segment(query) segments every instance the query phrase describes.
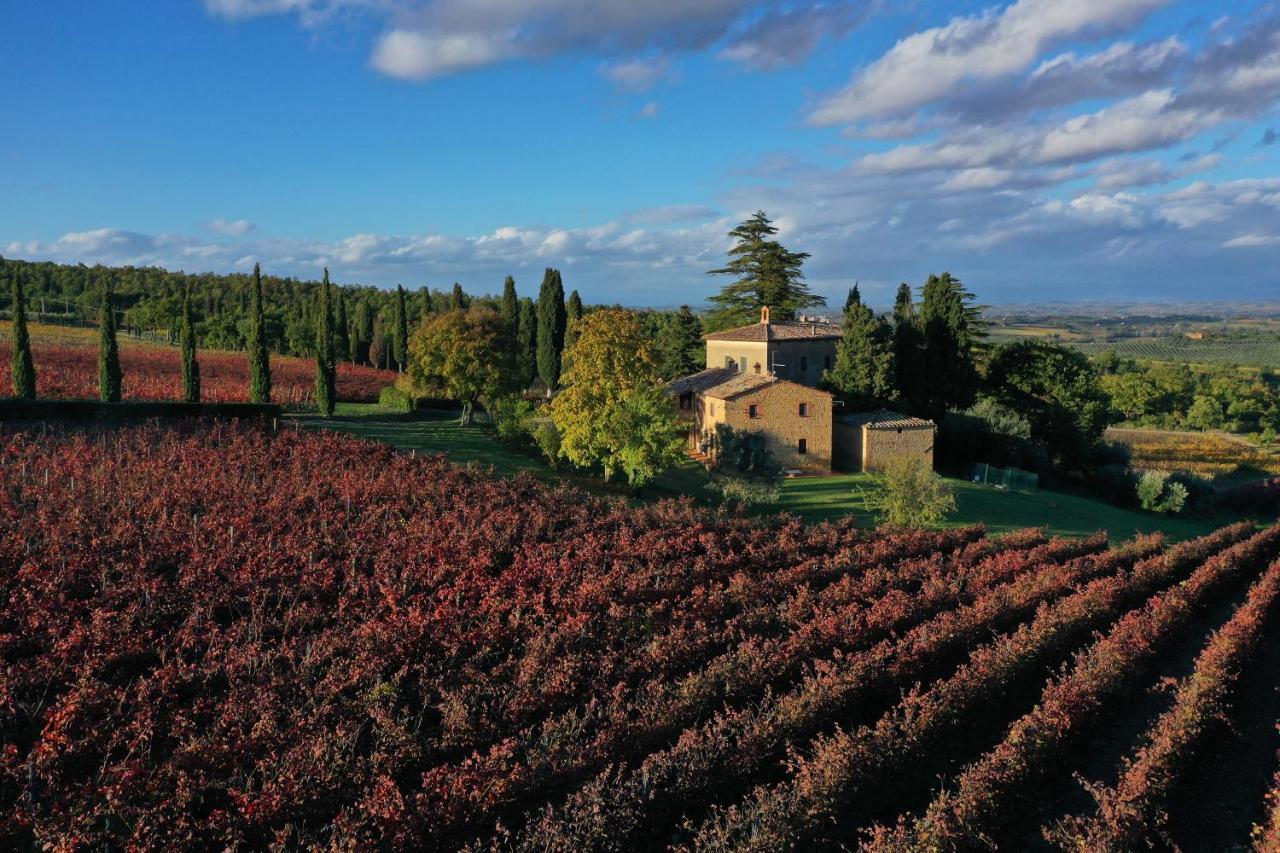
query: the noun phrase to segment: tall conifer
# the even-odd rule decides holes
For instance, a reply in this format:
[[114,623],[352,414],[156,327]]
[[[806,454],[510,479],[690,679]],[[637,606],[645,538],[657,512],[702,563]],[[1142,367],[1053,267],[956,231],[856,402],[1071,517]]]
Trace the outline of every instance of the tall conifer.
[[190,288],[188,287],[183,299],[180,338],[182,377],[184,401],[190,403],[199,403],[201,398],[199,365],[196,356],[196,343],[190,296]]
[[344,292],[340,286],[336,289],[336,311],[334,332],[335,346],[335,359],[350,359],[350,334],[349,323]]
[[316,315],[316,332],[314,344],[316,363],[316,395],[317,407],[322,415],[328,416],[333,413],[336,393],[336,367],[334,359],[334,338],[329,273],[326,267],[320,289]]
[[574,326],[583,317],[583,305],[578,293],[575,288],[571,293],[566,304],[566,325],[564,349],[568,350],[576,340],[578,333]]
[[109,282],[104,282],[101,297],[99,314],[100,334],[99,363],[99,398],[105,402],[119,402],[122,397],[122,373],[120,364],[113,294]]
[[536,370],[537,346],[537,314],[534,301],[528,297],[520,299],[519,323],[517,337],[516,371],[521,390],[528,388],[534,377]]
[[260,265],[255,263],[251,285],[250,326],[250,335],[248,344],[250,371],[250,402],[262,404],[271,402],[272,389],[268,349],[267,348],[264,309],[264,296]]
[[21,273],[16,269],[12,269],[11,277],[13,329],[12,354],[12,375],[15,397],[24,400],[34,400],[36,396],[36,377],[27,324],[25,299],[23,291]]
[[408,327],[406,303],[406,295],[402,286],[397,285],[394,303],[394,311],[392,352],[398,371],[403,372],[406,364],[408,349]]
[[564,293],[560,271],[548,267],[544,274],[537,307],[537,371],[546,386],[548,397],[555,391],[559,382],[567,316],[564,301]]
[[452,288],[450,306],[451,310],[463,310],[466,306],[466,298],[463,290],[460,284],[455,282]]

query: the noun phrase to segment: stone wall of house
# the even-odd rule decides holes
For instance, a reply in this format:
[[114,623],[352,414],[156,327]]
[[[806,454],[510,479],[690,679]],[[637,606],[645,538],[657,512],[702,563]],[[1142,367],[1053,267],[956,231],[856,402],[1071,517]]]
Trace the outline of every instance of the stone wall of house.
[[746,373],[756,373],[755,366],[760,365],[760,373],[767,372],[768,359],[766,342],[719,341],[708,340],[706,344],[706,368],[714,368],[733,366]]
[[[723,422],[737,430],[763,433],[775,457],[784,468],[792,468],[811,473],[830,473],[832,465],[832,398],[829,394],[789,382],[779,382],[754,392],[747,393],[728,401],[706,398],[706,403],[714,407],[714,414],[704,415],[704,422],[713,427],[715,422]],[[798,415],[801,402],[807,405],[807,416]],[[806,452],[801,454],[798,449],[801,438],[806,441]],[[757,417],[750,417],[750,406],[757,405]]]
[[780,378],[815,387],[822,377],[823,371],[834,367],[837,340],[828,338],[816,338],[811,340],[802,338],[777,341],[770,343],[769,363],[777,366],[775,373]]
[[862,431],[863,435],[861,459],[861,467],[863,471],[880,471],[890,459],[903,456],[915,456],[923,459],[932,470],[934,459],[935,427],[926,427],[895,429],[876,429],[863,426]]

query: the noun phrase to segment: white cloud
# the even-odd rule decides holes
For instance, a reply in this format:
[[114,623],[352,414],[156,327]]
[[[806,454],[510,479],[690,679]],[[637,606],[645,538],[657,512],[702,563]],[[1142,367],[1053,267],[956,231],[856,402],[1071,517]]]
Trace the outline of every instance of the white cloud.
[[1280,236],[1274,235],[1248,234],[1233,238],[1222,243],[1223,248],[1249,248],[1267,246],[1280,244]]
[[833,4],[771,10],[763,14],[748,27],[734,36],[719,54],[719,58],[740,63],[757,70],[770,70],[797,62],[810,55],[823,39],[842,39],[869,16],[874,7],[872,3],[837,2]]
[[248,235],[256,230],[256,224],[244,219],[230,220],[219,218],[208,222],[206,226],[211,233],[226,236],[238,237]]
[[648,119],[657,117],[660,113],[660,105],[654,101],[649,101],[638,112],[636,117],[643,119]]
[[957,172],[944,182],[941,188],[948,191],[983,190],[999,186],[1007,182],[1011,177],[1011,173],[1005,170],[986,167],[979,167],[964,170]]
[[663,81],[672,79],[674,76],[669,57],[659,55],[651,58],[639,58],[606,64],[601,69],[601,74],[622,89],[635,92],[647,91]]
[[424,80],[443,75],[485,66],[504,58],[513,58],[518,55],[514,47],[489,35],[476,33],[436,34],[397,29],[383,35],[377,43],[371,61],[374,67],[390,76],[412,80]]
[[900,40],[888,53],[857,73],[845,88],[823,102],[810,118],[817,125],[848,123],[874,118],[890,118],[914,111],[956,91],[967,82],[998,79],[1025,71],[1050,45],[1084,33],[1101,33],[1130,25],[1169,0],[1020,0],[998,13],[990,11],[974,16],[953,18],[947,25],[917,32]]

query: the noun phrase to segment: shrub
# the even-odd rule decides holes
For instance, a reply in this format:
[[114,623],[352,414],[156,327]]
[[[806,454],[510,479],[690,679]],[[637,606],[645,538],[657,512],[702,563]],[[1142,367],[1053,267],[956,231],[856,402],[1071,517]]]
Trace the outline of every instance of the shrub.
[[560,459],[561,441],[561,436],[559,431],[549,418],[535,418],[529,431],[534,443],[542,453],[553,470],[558,468]]
[[416,399],[412,394],[395,385],[383,388],[379,394],[379,405],[403,412],[413,412],[416,408]]
[[778,501],[783,469],[770,450],[764,435],[736,430],[725,424],[718,424],[714,431],[707,435],[707,445],[713,458],[710,486],[726,500],[736,500],[748,505],[770,503]]
[[532,432],[533,422],[537,415],[537,406],[532,402],[513,395],[499,398],[487,407],[499,439],[504,443],[513,447],[527,447],[533,440]]
[[1172,480],[1169,471],[1146,471],[1138,482],[1136,491],[1139,502],[1143,509],[1160,513],[1176,514],[1184,508],[1188,495],[1188,488],[1182,483]]
[[880,492],[865,496],[865,505],[876,513],[881,522],[901,526],[924,526],[938,523],[957,507],[954,492],[922,459],[902,457],[891,460],[877,477]]

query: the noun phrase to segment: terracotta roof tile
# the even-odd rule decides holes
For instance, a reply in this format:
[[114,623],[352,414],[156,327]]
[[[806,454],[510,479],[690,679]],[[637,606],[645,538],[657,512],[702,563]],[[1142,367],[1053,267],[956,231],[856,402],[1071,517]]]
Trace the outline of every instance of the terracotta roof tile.
[[[742,373],[733,368],[724,367],[708,369],[670,382],[666,387],[670,394],[699,393],[717,399],[726,400],[780,383],[795,384],[768,374]],[[826,391],[810,388],[813,393],[830,396]]]
[[842,326],[827,323],[795,322],[778,322],[776,323],[758,323],[703,335],[703,340],[716,341],[729,341],[758,342],[809,339],[834,339],[842,336]]
[[935,428],[936,424],[932,421],[906,415],[882,409],[881,410],[844,415],[837,418],[838,422],[854,426],[866,425],[868,428],[878,430]]

